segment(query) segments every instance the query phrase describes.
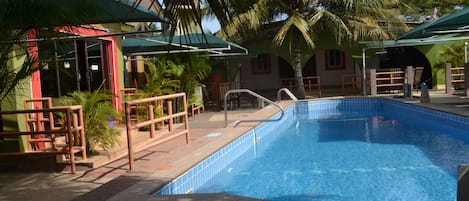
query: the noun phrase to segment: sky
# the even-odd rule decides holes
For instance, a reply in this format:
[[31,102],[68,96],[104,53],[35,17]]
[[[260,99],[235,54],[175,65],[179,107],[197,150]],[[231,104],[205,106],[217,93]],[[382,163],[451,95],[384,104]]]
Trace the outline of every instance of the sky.
[[[220,25],[218,21],[213,17],[206,17],[202,19],[202,25],[204,29],[210,30],[210,32],[214,33],[218,31],[220,29]],[[163,1],[161,0],[157,0],[161,3],[163,3]]]
[[204,18],[202,21],[202,25],[204,29],[206,29],[210,30],[211,33],[215,33],[216,32],[220,29],[220,25],[218,21],[216,19],[208,18]]

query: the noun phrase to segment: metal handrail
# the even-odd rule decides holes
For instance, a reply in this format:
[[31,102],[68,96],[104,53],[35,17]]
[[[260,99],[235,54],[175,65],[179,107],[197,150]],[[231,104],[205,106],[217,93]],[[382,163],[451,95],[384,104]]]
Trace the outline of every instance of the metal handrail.
[[284,111],[283,107],[276,103],[252,91],[248,89],[234,89],[227,91],[224,97],[224,103],[225,123],[225,128],[228,127],[227,107],[227,98],[229,94],[234,93],[248,93],[273,105],[277,107],[281,110],[281,114],[279,118],[275,119],[271,119],[263,120],[259,119],[245,120],[240,120],[235,123],[234,127],[238,126],[240,123],[245,122],[260,122],[279,121],[284,115]]
[[297,101],[298,101],[297,97],[287,88],[282,88],[278,90],[277,95],[277,101],[281,101],[281,93],[282,91],[286,93],[292,100],[296,102]]

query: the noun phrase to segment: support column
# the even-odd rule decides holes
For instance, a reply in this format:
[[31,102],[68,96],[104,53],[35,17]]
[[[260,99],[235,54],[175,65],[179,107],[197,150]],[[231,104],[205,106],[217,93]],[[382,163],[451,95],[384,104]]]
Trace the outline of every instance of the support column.
[[362,50],[362,84],[363,96],[367,97],[366,81],[367,81],[366,78],[366,50],[364,47]]
[[370,81],[370,88],[371,92],[370,92],[372,96],[376,96],[377,94],[376,72],[376,69],[369,69]]
[[404,86],[404,96],[407,97],[413,97],[412,90],[413,92],[414,80],[414,74],[415,70],[414,70],[413,66],[407,66],[406,71],[405,82],[403,88]]
[[452,86],[451,82],[452,82],[451,74],[451,70],[452,66],[451,63],[446,63],[445,66],[445,93],[449,95],[450,94],[452,94]]

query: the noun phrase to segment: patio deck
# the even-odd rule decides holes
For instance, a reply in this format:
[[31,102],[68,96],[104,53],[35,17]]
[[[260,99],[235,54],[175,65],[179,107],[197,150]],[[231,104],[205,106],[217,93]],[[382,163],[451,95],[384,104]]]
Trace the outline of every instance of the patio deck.
[[[162,144],[151,147],[137,154],[136,167],[135,171],[128,173],[128,161],[126,157],[93,169],[79,169],[76,175],[69,174],[69,170],[59,173],[0,173],[0,200],[111,200],[115,201],[122,200],[221,200],[225,201],[234,200],[256,200],[248,198],[244,198],[223,194],[168,196],[152,196],[151,193],[199,161],[212,153],[252,127],[254,124],[242,124],[236,128],[224,128],[224,113],[207,111],[190,120],[191,142],[186,144],[183,136]],[[431,91],[431,103],[419,103],[417,98],[391,98],[395,100],[402,101],[465,116],[469,116],[469,98],[455,95],[447,95],[440,91]],[[246,118],[265,118],[278,110],[274,108],[261,111],[253,110],[229,111],[229,122],[239,119]],[[212,138],[206,136],[211,133],[222,133],[218,137]],[[287,100],[282,104],[288,104]]]

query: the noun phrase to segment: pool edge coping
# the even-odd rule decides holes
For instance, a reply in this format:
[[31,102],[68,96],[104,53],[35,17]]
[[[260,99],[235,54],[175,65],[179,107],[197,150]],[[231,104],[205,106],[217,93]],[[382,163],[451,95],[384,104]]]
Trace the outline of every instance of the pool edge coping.
[[[152,195],[157,191],[201,162],[216,152],[262,123],[263,122],[254,122],[250,123],[243,123],[236,127],[232,127],[233,123],[227,128],[217,128],[214,132],[224,133],[214,140],[207,144],[195,150],[189,155],[178,160],[173,163],[173,169],[167,170],[158,170],[153,174],[147,178],[143,178],[142,180],[108,199],[114,201],[141,200],[158,200],[158,197],[164,197],[166,201],[171,201],[170,196],[164,196]],[[280,111],[275,107],[266,107],[243,118],[244,119],[268,119],[275,115]],[[285,108],[289,107],[295,103],[292,101],[281,101],[280,105]],[[252,200],[260,200],[258,199],[252,198]],[[173,199],[176,201],[177,197]]]

